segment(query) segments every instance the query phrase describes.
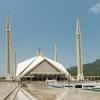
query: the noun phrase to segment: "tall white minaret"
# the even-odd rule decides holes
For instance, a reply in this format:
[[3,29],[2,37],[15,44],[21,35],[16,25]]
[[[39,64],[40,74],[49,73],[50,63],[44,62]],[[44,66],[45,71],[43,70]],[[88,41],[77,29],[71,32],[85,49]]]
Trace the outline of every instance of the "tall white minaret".
[[14,78],[16,81],[16,47],[14,47]]
[[58,49],[56,44],[55,43],[54,52],[54,61],[57,62],[58,60]]
[[[7,49],[7,64],[6,75],[6,79],[9,80],[10,80],[10,74],[11,60],[11,51],[10,53],[11,49],[11,38],[10,34],[11,36],[10,27],[10,19],[8,14],[7,18],[6,29],[6,35]],[[9,15],[9,10],[8,13]]]
[[82,57],[82,51],[81,40],[81,36],[80,25],[79,18],[78,16],[77,21],[76,34],[76,44],[77,58],[77,80],[84,80],[83,71]]

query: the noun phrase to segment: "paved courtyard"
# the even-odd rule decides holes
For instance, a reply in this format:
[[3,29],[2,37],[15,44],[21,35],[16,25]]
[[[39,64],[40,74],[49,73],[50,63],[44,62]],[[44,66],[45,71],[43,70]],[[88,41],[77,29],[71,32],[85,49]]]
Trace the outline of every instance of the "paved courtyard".
[[0,100],[2,100],[15,88],[18,84],[14,82],[0,82]]

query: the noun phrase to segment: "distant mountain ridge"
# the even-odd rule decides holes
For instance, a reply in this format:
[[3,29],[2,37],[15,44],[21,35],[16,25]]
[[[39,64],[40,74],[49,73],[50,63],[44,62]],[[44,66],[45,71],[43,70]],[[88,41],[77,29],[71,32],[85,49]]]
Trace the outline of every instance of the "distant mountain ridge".
[[[83,71],[85,76],[100,76],[100,59],[98,59],[92,63],[84,64],[83,67]],[[77,71],[76,66],[73,66],[67,69],[69,73],[73,76],[76,76],[77,75]]]

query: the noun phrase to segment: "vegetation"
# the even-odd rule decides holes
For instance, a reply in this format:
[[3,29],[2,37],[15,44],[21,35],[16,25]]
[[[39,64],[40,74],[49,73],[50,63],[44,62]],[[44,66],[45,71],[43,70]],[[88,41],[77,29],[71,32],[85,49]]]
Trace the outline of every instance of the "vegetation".
[[[100,76],[100,59],[97,59],[95,62],[86,64],[83,65],[83,71],[85,76]],[[76,76],[77,74],[77,70],[76,66],[72,66],[74,67],[71,67],[67,69],[69,73],[73,76]]]

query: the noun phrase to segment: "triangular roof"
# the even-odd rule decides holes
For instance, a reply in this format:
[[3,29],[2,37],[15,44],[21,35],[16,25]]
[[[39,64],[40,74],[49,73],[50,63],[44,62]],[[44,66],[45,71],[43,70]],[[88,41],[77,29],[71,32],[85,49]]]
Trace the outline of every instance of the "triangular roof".
[[18,64],[17,71],[16,75],[19,80],[21,77],[22,77],[34,68],[43,61],[45,60],[49,62],[51,64],[57,69],[61,72],[65,74],[67,76],[71,76],[64,67],[63,65],[50,59],[46,57],[40,56],[36,56],[38,57],[34,57],[30,59],[29,59]]

